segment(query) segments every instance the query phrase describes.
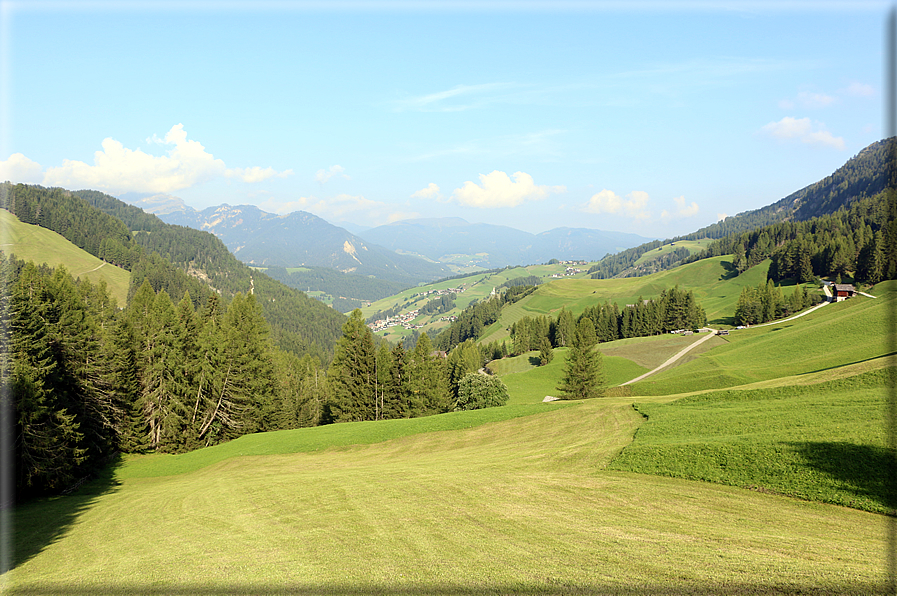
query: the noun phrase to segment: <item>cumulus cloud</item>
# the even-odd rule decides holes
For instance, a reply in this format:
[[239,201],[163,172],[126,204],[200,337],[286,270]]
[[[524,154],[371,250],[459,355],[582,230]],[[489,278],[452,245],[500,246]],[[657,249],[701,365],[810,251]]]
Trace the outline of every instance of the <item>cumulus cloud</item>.
[[282,172],[278,172],[271,167],[263,168],[257,166],[249,168],[236,168],[225,170],[225,176],[229,178],[238,178],[247,183],[253,183],[262,181],[274,177],[285,178],[293,174],[293,170],[289,169]]
[[410,198],[423,199],[435,199],[437,200],[441,198],[440,189],[435,183],[431,183],[425,188],[417,191],[412,194]]
[[170,193],[202,183],[218,177],[238,178],[246,182],[257,182],[275,176],[286,177],[293,171],[277,172],[270,167],[265,169],[259,167],[228,169],[223,161],[208,153],[202,144],[194,140],[189,140],[182,124],[176,124],[161,139],[154,134],[148,141],[154,143],[171,146],[166,155],[156,156],[146,153],[139,149],[134,150],[124,147],[122,143],[111,138],[105,138],[101,144],[102,150],[95,152],[93,165],[74,160],[64,160],[62,166],[47,168],[42,184],[49,186],[92,188],[115,193],[133,192],[150,193]]
[[677,206],[677,215],[681,217],[690,217],[697,214],[699,210],[697,203],[693,201],[687,206],[684,196],[677,197],[673,199]]
[[481,186],[467,180],[462,187],[454,190],[451,198],[463,205],[481,208],[515,207],[526,201],[533,201],[547,198],[549,194],[566,192],[566,186],[554,186],[536,185],[530,175],[523,172],[516,172],[510,177],[504,172],[497,170],[485,175],[479,174]]
[[673,200],[676,205],[676,210],[672,213],[671,213],[665,209],[661,212],[661,217],[663,220],[678,219],[690,217],[697,214],[699,210],[697,203],[693,202],[689,205],[687,205],[684,196],[674,197]]
[[813,122],[808,118],[797,119],[792,117],[785,117],[777,122],[771,122],[765,125],[760,129],[763,134],[782,140],[798,140],[807,144],[836,148],[842,150],[846,147],[843,137],[835,137],[825,129],[825,125],[819,122]]
[[625,199],[608,189],[604,189],[591,197],[589,201],[583,206],[582,210],[589,213],[600,213],[621,214],[637,220],[650,218],[650,213],[646,208],[649,201],[649,194],[643,191],[634,191],[628,194]]
[[726,213],[717,213],[717,222],[725,220],[728,216]]
[[42,169],[40,165],[20,153],[11,154],[8,159],[4,161],[0,161],[0,181],[8,181],[16,183],[38,183],[42,181]]
[[316,174],[315,179],[318,183],[324,184],[330,180],[334,176],[338,176],[344,179],[351,179],[348,175],[344,174],[345,170],[342,166],[337,164],[330,167],[329,170],[319,169]]

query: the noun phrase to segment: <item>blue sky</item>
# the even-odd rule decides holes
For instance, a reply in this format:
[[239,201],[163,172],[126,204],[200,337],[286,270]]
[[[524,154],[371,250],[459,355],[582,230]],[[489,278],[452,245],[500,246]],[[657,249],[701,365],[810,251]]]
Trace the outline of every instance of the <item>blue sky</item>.
[[1,179],[76,189],[91,188],[129,199],[159,195],[175,196],[197,209],[220,204],[254,204],[269,212],[309,211],[332,222],[371,226],[408,218],[453,216],[537,232],[563,226],[623,231],[661,238],[687,233],[729,215],[766,205],[826,176],[884,133],[883,58],[886,3],[640,3],[571,2],[559,8],[539,3],[446,4],[425,2],[322,4],[315,3],[3,2]]

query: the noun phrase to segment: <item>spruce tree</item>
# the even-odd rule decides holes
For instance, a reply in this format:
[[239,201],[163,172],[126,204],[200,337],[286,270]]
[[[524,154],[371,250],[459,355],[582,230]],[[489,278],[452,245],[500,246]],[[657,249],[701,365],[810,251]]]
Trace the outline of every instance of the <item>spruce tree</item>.
[[594,332],[594,326],[589,318],[583,317],[579,322],[573,345],[568,354],[563,377],[557,388],[562,399],[585,399],[603,396],[605,392],[605,378],[601,353],[596,349],[597,339]]
[[328,372],[331,394],[326,415],[329,421],[335,422],[350,421],[373,420],[375,416],[374,392],[375,386],[375,351],[371,331],[365,324],[361,311],[356,309],[350,315],[343,327],[343,336],[338,340],[333,360]]
[[453,396],[450,389],[446,364],[443,359],[433,354],[432,345],[427,333],[423,333],[420,338],[412,354],[409,369],[409,397],[411,405],[411,416],[420,416],[446,412],[451,408],[453,401]]
[[547,337],[543,337],[541,341],[540,352],[540,364],[544,366],[551,362],[554,356],[552,347],[550,342]]

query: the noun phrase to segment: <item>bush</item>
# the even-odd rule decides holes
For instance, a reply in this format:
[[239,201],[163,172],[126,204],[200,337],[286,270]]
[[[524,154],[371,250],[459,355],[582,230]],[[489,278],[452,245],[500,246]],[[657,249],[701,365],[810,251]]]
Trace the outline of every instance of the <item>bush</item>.
[[472,410],[505,405],[509,399],[508,387],[498,378],[477,373],[468,373],[460,380],[458,395],[455,410]]

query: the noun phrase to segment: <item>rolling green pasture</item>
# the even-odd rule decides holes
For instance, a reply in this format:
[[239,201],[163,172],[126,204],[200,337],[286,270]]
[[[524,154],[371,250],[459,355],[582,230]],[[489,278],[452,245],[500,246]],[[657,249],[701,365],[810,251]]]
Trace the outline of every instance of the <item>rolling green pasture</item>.
[[[235,456],[192,470],[158,468],[151,477],[128,473],[141,465],[139,458],[123,463],[112,477],[101,479],[70,496],[22,505],[17,511],[15,568],[4,576],[10,594],[620,594],[866,594],[883,592],[887,526],[882,515],[729,486],[608,469],[608,463],[626,447],[643,419],[626,400],[611,398],[545,409],[542,413],[463,428],[413,434],[372,444],[338,445],[306,452]],[[282,440],[281,433],[270,433],[255,440]],[[305,429],[291,435],[300,446]]]
[[104,262],[76,246],[56,232],[35,225],[23,223],[14,215],[4,209],[0,209],[0,251],[13,253],[21,260],[32,261],[39,265],[45,263],[51,267],[63,265],[74,278],[88,279],[93,283],[98,283],[102,280],[106,281],[110,295],[115,298],[120,307],[126,304],[130,278],[128,271]]
[[[390,297],[379,300],[361,309],[364,316],[368,317],[377,312],[386,310],[402,305],[402,312],[413,310],[422,306],[435,296],[414,296],[427,291],[454,288],[464,285],[466,291],[456,296],[456,307],[447,313],[436,315],[418,317],[415,322],[425,325],[423,331],[433,334],[448,326],[448,322],[440,322],[438,318],[458,314],[476,300],[481,300],[489,296],[493,289],[512,279],[529,276],[536,276],[543,279],[543,283],[550,280],[553,274],[564,272],[566,265],[535,265],[506,269],[496,273],[477,273],[461,278],[417,286]],[[381,335],[394,342],[401,340],[412,332],[401,328],[392,328]],[[576,277],[586,276],[589,265],[580,267],[584,271]]]
[[[765,284],[769,264],[768,260],[737,276],[732,271],[728,255],[699,261],[647,276],[598,280],[586,278],[568,278],[555,280],[541,286],[532,294],[503,310],[501,319],[485,330],[481,341],[487,343],[508,338],[510,326],[525,316],[554,315],[563,307],[578,316],[588,307],[604,302],[617,303],[620,308],[636,303],[641,298],[657,298],[663,290],[677,285],[682,289],[691,290],[707,314],[708,324],[718,326],[732,326],[738,298],[744,286],[756,287],[760,282]],[[785,295],[789,295],[793,288],[784,288]],[[818,291],[815,287],[807,286],[812,291]]]
[[614,469],[714,482],[884,513],[894,510],[897,505],[886,482],[886,471],[896,455],[887,449],[887,376],[896,370],[892,368],[872,371],[855,376],[807,386],[788,386],[765,389],[719,391],[684,398],[668,403],[637,403],[635,408],[648,419],[637,431],[634,441],[610,465]]
[[829,305],[795,320],[774,325],[734,331],[724,340],[726,345],[719,345],[698,358],[661,372],[631,386],[633,395],[671,395],[706,389],[719,389],[761,381],[810,373],[874,359],[888,354],[886,330],[888,309],[895,308],[896,281],[880,283],[874,291],[875,299],[860,297]]
[[683,240],[675,242],[675,245],[671,244],[666,244],[656,249],[644,253],[635,261],[634,265],[636,266],[644,264],[659,257],[674,251],[675,249],[683,247],[688,249],[690,254],[694,254],[703,250],[713,242],[713,239],[707,238],[696,240]]

